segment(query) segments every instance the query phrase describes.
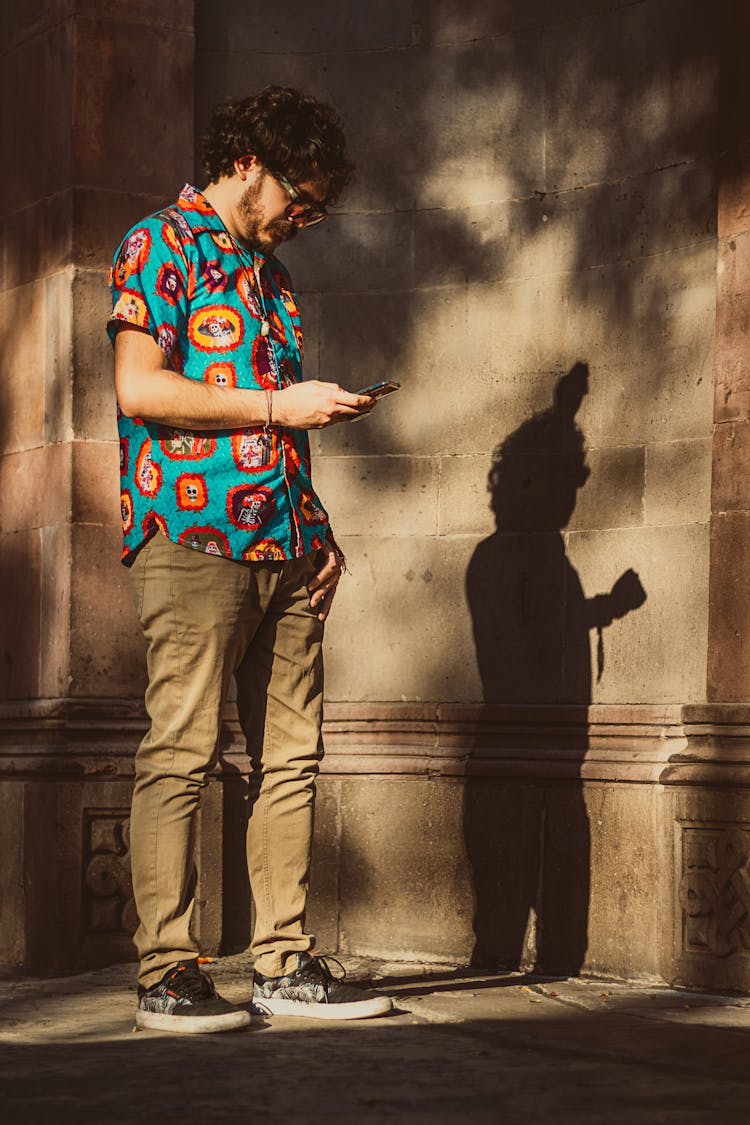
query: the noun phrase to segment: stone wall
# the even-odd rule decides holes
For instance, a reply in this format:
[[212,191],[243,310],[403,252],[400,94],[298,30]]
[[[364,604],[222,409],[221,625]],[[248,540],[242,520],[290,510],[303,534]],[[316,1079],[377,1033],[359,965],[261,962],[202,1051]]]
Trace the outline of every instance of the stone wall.
[[[354,388],[388,375],[404,386],[365,423],[316,435],[316,478],[351,564],[328,630],[329,730],[315,916],[324,941],[357,952],[476,958],[504,963],[700,980],[685,943],[688,854],[702,814],[676,815],[672,790],[660,784],[668,759],[696,743],[681,706],[706,699],[718,192],[717,127],[724,110],[728,61],[717,13],[707,4],[585,2],[517,5],[393,0],[365,12],[332,3],[256,15],[229,0],[197,8],[197,132],[213,103],[271,81],[298,85],[338,106],[347,123],[359,178],[338,216],[283,251],[305,301],[308,372]],[[715,800],[706,832],[721,833]],[[669,785],[685,779],[675,765]]]
[[[365,424],[322,432],[315,441],[317,481],[352,565],[329,630],[328,695],[335,700],[478,700],[489,697],[512,701],[681,702],[705,698],[717,185],[714,154],[718,96],[717,26],[709,5],[653,2],[510,5],[393,0],[342,22],[339,2],[317,5],[314,31],[305,5],[292,3],[260,26],[241,3],[198,4],[197,107],[199,131],[212,103],[270,81],[294,83],[338,105],[347,122],[359,178],[338,216],[283,251],[305,296],[309,372],[354,388],[388,375],[404,384]],[[648,595],[643,606],[605,629],[603,674],[590,676],[579,599],[606,592],[632,566]],[[505,475],[497,503],[510,508],[498,541],[486,484],[495,449],[514,440],[525,469]],[[464,583],[471,561],[484,632],[507,633],[503,649],[484,653],[484,694],[478,668]],[[554,407],[556,387],[576,363],[588,365],[588,384],[573,390],[581,404]],[[587,450],[588,481],[578,480],[562,445],[577,441],[576,426]],[[507,609],[525,587],[525,615],[508,626]],[[559,640],[566,626],[581,634],[575,656]],[[577,663],[575,688],[563,681],[571,658]],[[537,649],[545,649],[545,670],[540,678]]]
[[[194,142],[215,103],[273,82],[292,83],[334,103],[344,115],[359,178],[336,215],[283,250],[303,297],[308,373],[356,388],[385,375],[403,384],[366,422],[314,434],[315,477],[350,563],[328,628],[326,758],[320,783],[311,918],[322,946],[347,952],[642,976],[713,988],[750,989],[750,624],[744,592],[750,568],[743,475],[748,417],[745,339],[748,135],[744,116],[746,15],[739,3],[666,0],[530,0],[524,5],[478,0],[386,0],[374,6],[291,0],[276,11],[240,0],[127,6],[53,0],[15,18],[4,48],[5,114],[27,105],[3,196],[2,374],[7,406],[0,417],[0,498],[6,674],[0,686],[0,830],[7,855],[0,895],[0,959],[43,968],[78,966],[129,954],[128,803],[133,751],[144,728],[142,644],[119,563],[111,358],[103,332],[108,258],[126,228],[190,179]],[[246,761],[230,707],[219,769],[206,794],[201,835],[201,939],[207,949],[244,947],[252,918],[242,847]],[[47,136],[44,161],[34,160],[36,134]]]

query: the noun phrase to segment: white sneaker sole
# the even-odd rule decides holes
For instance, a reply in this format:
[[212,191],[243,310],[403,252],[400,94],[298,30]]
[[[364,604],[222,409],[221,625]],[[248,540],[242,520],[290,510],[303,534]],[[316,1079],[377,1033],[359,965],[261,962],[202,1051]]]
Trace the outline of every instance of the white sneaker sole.
[[240,1010],[219,1015],[205,1016],[178,1016],[141,1010],[137,1008],[135,1019],[136,1028],[180,1034],[200,1034],[238,1030],[251,1024],[251,1015],[248,1011]]
[[386,1014],[391,1011],[393,1006],[390,997],[380,996],[356,1002],[330,1004],[277,998],[254,997],[252,1003],[253,1012],[262,1015],[279,1015],[326,1020],[349,1020],[369,1018]]

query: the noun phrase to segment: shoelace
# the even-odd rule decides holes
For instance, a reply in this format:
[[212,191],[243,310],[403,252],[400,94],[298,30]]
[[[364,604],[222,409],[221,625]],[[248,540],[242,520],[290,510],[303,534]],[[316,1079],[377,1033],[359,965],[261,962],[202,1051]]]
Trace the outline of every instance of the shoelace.
[[167,981],[167,990],[173,994],[192,1002],[213,995],[214,991],[213,983],[209,975],[200,971],[197,967],[181,965],[170,976]]
[[[310,962],[303,968],[302,972],[310,971],[316,975],[322,976],[326,983],[345,980],[346,974],[346,970],[339,960],[332,956],[319,954],[311,956]],[[329,963],[335,964],[341,971],[340,975],[333,974]]]

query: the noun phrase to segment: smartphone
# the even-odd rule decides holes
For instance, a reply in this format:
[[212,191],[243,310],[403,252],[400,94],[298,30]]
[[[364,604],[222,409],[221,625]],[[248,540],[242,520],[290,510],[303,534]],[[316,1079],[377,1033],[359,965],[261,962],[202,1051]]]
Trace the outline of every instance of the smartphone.
[[400,383],[385,380],[353,392],[359,395],[377,398],[391,393],[401,388]]

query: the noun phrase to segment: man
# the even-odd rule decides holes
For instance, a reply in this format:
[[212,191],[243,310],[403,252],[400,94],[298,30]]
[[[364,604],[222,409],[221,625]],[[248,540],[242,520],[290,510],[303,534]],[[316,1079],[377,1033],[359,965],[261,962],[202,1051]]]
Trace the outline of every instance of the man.
[[140,959],[137,1026],[186,1032],[223,1031],[248,1024],[251,1015],[218,997],[210,977],[199,968],[197,947],[190,931],[194,886],[192,836],[201,787],[216,758],[221,711],[233,675],[237,683],[238,710],[253,767],[246,852],[257,917],[251,947],[255,960],[252,1003],[264,1011],[346,1019],[380,1014],[392,1007],[389,998],[342,984],[312,952],[313,940],[304,927],[315,783],[321,748],[323,627],[344,563],[311,480],[307,430],[348,421],[373,408],[374,401],[327,382],[301,382],[302,333],[291,279],[273,253],[281,243],[323,219],[352,176],[340,123],[332,109],[289,88],[267,87],[256,96],[217,108],[204,142],[204,167],[210,181],[203,193],[187,185],[176,203],[132,228],[115,255],[112,273],[113,312],[107,326],[114,344],[122,479],[123,561],[129,566],[138,611],[148,644],[147,710],[152,724],[137,753],[131,827],[133,884],[140,925],[134,938]]

